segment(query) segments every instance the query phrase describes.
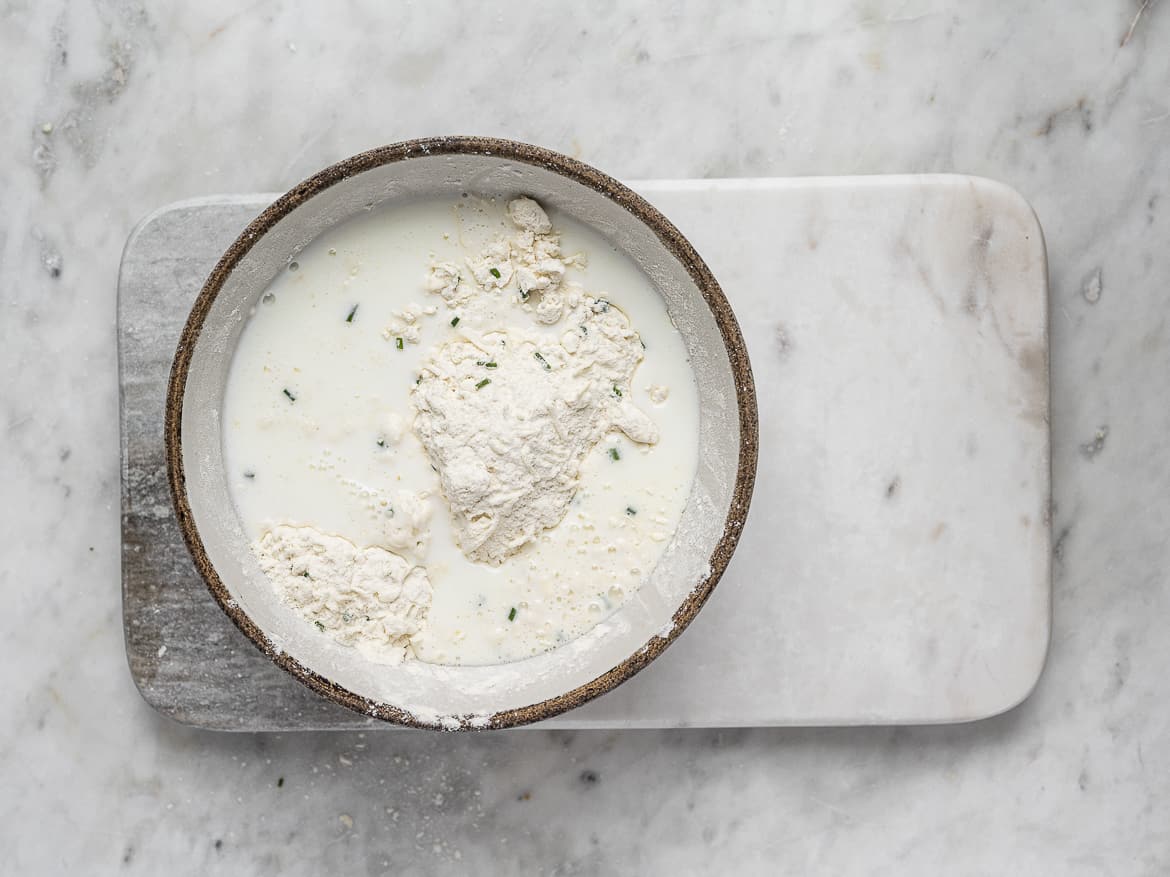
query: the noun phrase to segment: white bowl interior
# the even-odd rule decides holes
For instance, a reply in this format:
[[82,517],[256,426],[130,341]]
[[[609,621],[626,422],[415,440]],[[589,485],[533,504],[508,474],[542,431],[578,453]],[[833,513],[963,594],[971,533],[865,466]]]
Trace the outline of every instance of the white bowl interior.
[[[695,282],[649,227],[617,203],[589,187],[547,169],[489,155],[424,155],[382,165],[338,182],[297,207],[257,241],[228,278],[209,312],[191,357],[182,413],[182,456],[190,508],[207,555],[230,594],[276,647],[309,669],[363,697],[400,707],[426,722],[447,716],[485,715],[529,705],[564,694],[600,676],[670,630],[673,615],[690,592],[709,576],[709,559],[724,530],[738,469],[740,433],[733,371],[718,326]],[[253,557],[230,496],[223,460],[220,416],[232,353],[250,312],[273,277],[316,236],[355,215],[422,197],[457,197],[464,191],[485,196],[529,195],[593,227],[630,256],[653,281],[684,338],[697,377],[701,409],[698,473],[676,534],[643,587],[614,614],[584,636],[551,651],[509,664],[485,667],[435,666],[416,661],[389,667],[370,663],[356,651],[321,635],[279,599]]]

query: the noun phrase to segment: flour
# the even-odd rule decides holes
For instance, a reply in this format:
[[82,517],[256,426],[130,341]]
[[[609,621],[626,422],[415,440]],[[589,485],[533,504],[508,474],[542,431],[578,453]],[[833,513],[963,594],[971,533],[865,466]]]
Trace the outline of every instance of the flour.
[[[508,324],[486,331],[465,330],[434,352],[425,363],[411,398],[418,412],[413,428],[437,471],[462,551],[470,558],[498,565],[543,531],[561,522],[578,488],[580,467],[585,454],[614,429],[638,443],[652,444],[658,441],[657,427],[630,401],[632,375],[643,358],[643,344],[624,313],[606,300],[563,285],[566,263],[545,212],[531,199],[515,199],[507,211],[521,232],[510,242],[495,241],[468,263],[469,278],[449,263],[433,266],[429,287],[451,305],[464,304],[514,288],[517,307],[510,312]],[[559,339],[532,327],[532,320],[541,325],[564,324]]]
[[393,317],[382,331],[382,337],[388,341],[396,341],[401,338],[404,343],[417,344],[421,339],[421,328],[418,324],[419,319],[423,314],[432,315],[436,312],[433,308],[426,309],[414,302],[410,302],[407,306],[400,311],[394,313]]
[[337,641],[358,648],[369,658],[384,663],[398,663],[411,654],[411,639],[422,631],[433,592],[424,568],[408,564],[401,556],[379,547],[359,548],[346,539],[324,533],[314,528],[277,525],[252,543],[261,567],[283,600]]

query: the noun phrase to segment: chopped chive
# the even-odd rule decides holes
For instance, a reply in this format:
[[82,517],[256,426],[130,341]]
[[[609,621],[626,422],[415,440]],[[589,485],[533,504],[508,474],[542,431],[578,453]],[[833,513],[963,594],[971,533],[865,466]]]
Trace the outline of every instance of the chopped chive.
[[325,627],[322,622],[318,621],[314,621],[314,623],[318,628],[321,632],[325,631]]
[[350,311],[349,311],[345,321],[348,323],[352,323],[355,315],[358,308],[358,304],[355,304]]
[[594,306],[596,312],[608,312],[611,303],[604,299],[597,299]]
[[609,455],[612,461],[620,461],[620,451],[615,447],[609,449]]
[[484,368],[493,369],[498,368],[498,364],[494,361],[487,361],[483,363]]
[[621,398],[623,394],[620,388],[615,384],[612,389],[615,396]]
[[510,622],[515,620],[517,613],[516,607],[512,607],[508,615],[508,619]]
[[534,358],[539,361],[545,370],[551,370],[551,366],[538,350],[534,354]]
[[379,438],[376,443],[378,447],[383,448],[386,446],[386,442],[384,438]]
[[530,292],[524,289],[520,289],[520,295],[522,302],[527,302],[530,296]]
[[637,513],[633,507],[627,506],[625,511],[627,515],[631,516],[635,516]]
[[646,348],[646,345],[644,341],[640,338],[639,337],[639,341],[643,350],[647,349]]
[[307,570],[304,570],[300,575],[305,578],[311,580],[311,576],[309,574]]
[[255,472],[251,470],[246,470],[243,472],[243,476],[248,479],[255,479]]
[[404,349],[404,341],[402,337],[396,337],[396,347],[399,351]]
[[494,278],[498,279],[502,276],[500,272],[497,268],[493,267],[489,269],[489,273],[491,273]]
[[295,402],[297,397],[289,389],[285,388],[282,392],[291,402]]
[[484,378],[475,385],[475,388],[477,391],[481,389],[485,386],[491,383],[490,378]]
[[579,326],[579,327],[583,336],[587,336],[588,334],[588,329],[586,325],[583,324]]
[[456,327],[460,321],[460,316],[455,316],[450,322],[451,327]]

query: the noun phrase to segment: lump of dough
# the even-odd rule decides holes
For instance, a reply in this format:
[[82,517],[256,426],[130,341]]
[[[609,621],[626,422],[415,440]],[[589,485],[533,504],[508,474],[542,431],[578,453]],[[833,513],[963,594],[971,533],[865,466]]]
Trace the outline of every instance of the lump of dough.
[[585,456],[606,433],[616,428],[638,443],[655,443],[659,433],[652,421],[629,401],[631,379],[644,354],[640,339],[619,308],[586,296],[565,317],[577,329],[570,348],[540,332],[519,328],[489,336],[453,339],[432,354],[411,394],[417,413],[412,426],[438,473],[460,546],[469,559],[498,564],[541,533],[561,522],[577,490],[580,467]]

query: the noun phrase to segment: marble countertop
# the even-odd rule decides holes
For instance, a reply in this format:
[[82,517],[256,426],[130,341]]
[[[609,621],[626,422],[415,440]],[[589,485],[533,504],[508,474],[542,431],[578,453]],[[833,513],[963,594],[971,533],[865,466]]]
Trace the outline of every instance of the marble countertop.
[[[1170,11],[1163,2],[947,3],[922,0],[744,5],[734,16],[715,3],[542,5],[522,12],[504,4],[348,4],[310,8],[289,2],[154,4],[9,2],[0,7],[0,54],[7,68],[0,111],[0,523],[4,710],[0,719],[0,836],[11,873],[230,873],[234,874],[395,873],[927,873],[1163,874],[1170,865],[1170,645],[1161,628],[1169,613],[1170,405],[1155,397],[1170,366],[1170,336],[1164,304],[1170,279]],[[1054,627],[1048,666],[1034,695],[1008,715],[968,726],[889,729],[578,732],[527,731],[458,737],[411,733],[228,735],[185,729],[155,715],[137,695],[124,662],[119,600],[118,450],[114,291],[120,249],[133,223],[159,204],[203,194],[281,190],[331,161],[376,144],[428,133],[485,133],[544,143],[627,179],[955,171],[1003,179],[1031,200],[1045,229],[1050,257],[1054,515]]]

